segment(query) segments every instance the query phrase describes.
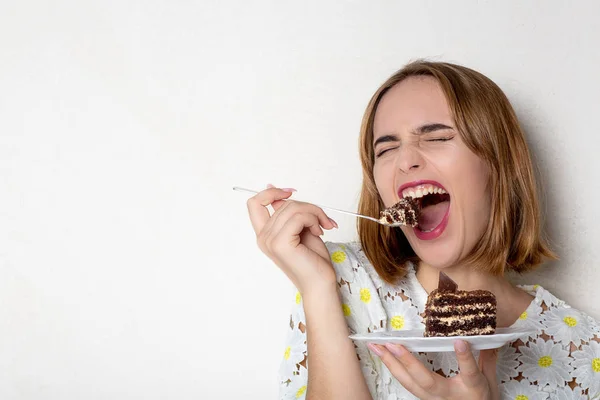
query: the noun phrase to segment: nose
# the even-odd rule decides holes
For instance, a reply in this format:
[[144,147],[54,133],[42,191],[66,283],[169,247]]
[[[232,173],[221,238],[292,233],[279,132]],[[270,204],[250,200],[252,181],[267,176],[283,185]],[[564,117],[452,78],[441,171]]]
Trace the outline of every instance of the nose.
[[396,164],[397,168],[406,174],[415,170],[421,169],[424,165],[425,161],[418,149],[414,145],[410,144],[403,144],[399,150],[401,150],[397,153]]

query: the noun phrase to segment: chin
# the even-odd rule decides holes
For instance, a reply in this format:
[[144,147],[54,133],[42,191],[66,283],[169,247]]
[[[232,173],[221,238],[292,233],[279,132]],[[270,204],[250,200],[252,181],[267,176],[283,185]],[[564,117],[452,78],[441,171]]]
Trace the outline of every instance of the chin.
[[[461,258],[461,251],[457,251],[456,246],[446,246],[439,244],[428,243],[424,245],[424,243],[415,238],[412,238],[408,241],[419,259],[426,264],[435,268],[442,269],[457,264]],[[448,247],[455,247],[454,249]]]
[[432,240],[421,240],[413,231],[419,228],[409,228],[403,231],[408,241],[414,251],[421,261],[430,266],[439,269],[446,268],[458,264],[465,255],[465,238],[460,229],[449,224],[439,237]]
[[437,258],[429,256],[429,257],[422,258],[424,257],[419,257],[421,261],[429,266],[430,266],[437,269],[444,269],[456,264],[457,261],[455,257],[447,258],[448,259],[441,258]]

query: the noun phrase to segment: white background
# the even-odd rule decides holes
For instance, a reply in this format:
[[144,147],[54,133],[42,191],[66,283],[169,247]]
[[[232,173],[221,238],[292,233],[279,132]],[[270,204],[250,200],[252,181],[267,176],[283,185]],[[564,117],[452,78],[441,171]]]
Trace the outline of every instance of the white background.
[[[258,251],[246,213],[246,195],[230,190],[235,185],[261,189],[268,183],[298,188],[297,198],[351,210],[356,207],[361,176],[357,150],[359,123],[368,100],[380,83],[409,60],[421,57],[461,63],[483,72],[505,89],[525,127],[545,188],[549,234],[562,259],[522,278],[524,282],[539,283],[596,318],[600,317],[598,296],[600,223],[598,170],[600,90],[599,3],[594,1],[301,1],[2,1],[0,5],[0,399],[276,399],[276,375],[295,291],[283,274]],[[354,220],[336,215],[341,230],[326,236],[330,240],[354,240]]]

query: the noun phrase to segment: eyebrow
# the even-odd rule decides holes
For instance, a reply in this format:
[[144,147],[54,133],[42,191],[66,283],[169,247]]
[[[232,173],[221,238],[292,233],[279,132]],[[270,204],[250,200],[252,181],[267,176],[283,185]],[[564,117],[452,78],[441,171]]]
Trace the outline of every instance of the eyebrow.
[[[441,130],[453,129],[453,128],[444,124],[438,123],[434,123],[430,124],[426,124],[419,127],[412,131],[411,134],[418,135],[430,133]],[[375,140],[373,147],[376,147],[378,144],[390,142],[396,142],[400,141],[396,134],[388,134],[382,136]]]
[[390,142],[397,142],[400,140],[399,139],[396,135],[392,134],[388,134],[380,137],[376,140],[375,141],[373,145],[374,148],[379,144]]
[[416,134],[424,134],[434,132],[440,130],[453,129],[452,127],[439,123],[435,123],[431,124],[426,124],[421,126],[411,133]]

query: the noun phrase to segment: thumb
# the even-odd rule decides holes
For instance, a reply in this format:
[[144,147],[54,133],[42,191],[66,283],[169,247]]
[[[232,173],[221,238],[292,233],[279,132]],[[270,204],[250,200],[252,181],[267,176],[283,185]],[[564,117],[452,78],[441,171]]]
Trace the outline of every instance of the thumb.
[[[272,206],[274,211],[276,211],[280,208],[285,204],[285,200],[276,200],[270,205]],[[277,188],[273,185],[268,183],[267,188],[268,189],[273,189],[273,188],[284,191],[284,192],[291,193],[296,192],[296,189],[290,188],[286,188],[280,189],[282,188]]]

